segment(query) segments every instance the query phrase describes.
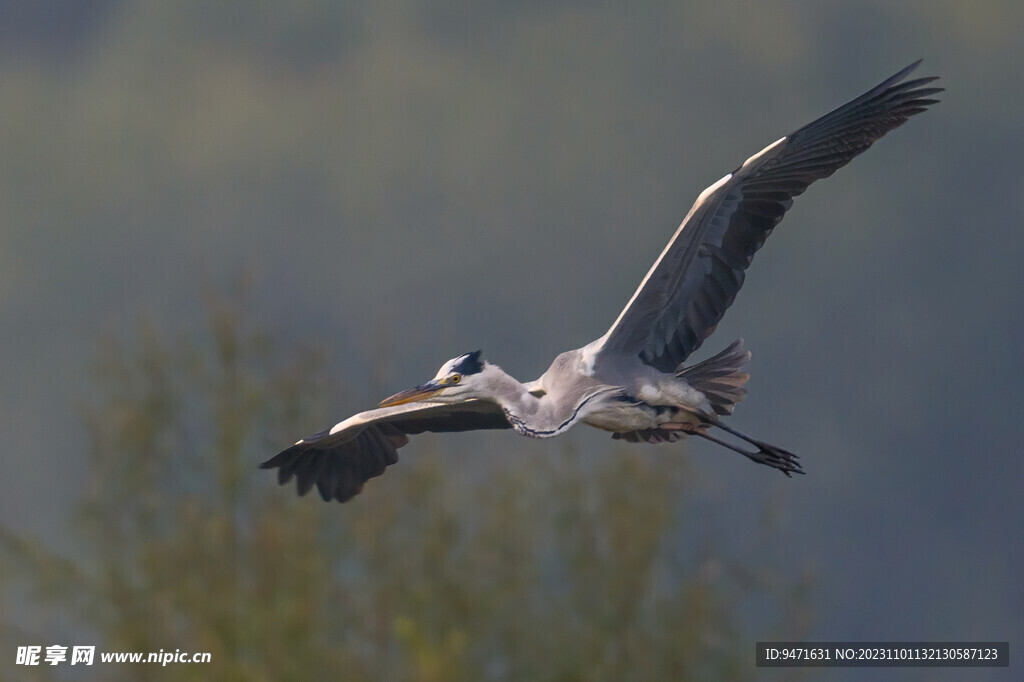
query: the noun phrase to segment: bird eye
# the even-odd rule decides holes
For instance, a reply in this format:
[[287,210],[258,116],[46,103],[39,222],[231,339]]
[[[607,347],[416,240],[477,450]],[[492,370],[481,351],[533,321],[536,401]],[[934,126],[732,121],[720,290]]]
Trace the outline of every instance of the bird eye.
[[456,374],[451,377],[450,382],[450,383],[454,384],[458,384],[461,380],[461,376],[457,374]]

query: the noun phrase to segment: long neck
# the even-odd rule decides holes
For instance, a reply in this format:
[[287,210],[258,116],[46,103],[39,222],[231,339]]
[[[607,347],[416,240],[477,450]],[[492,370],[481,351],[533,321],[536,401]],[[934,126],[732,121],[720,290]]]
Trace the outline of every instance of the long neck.
[[548,394],[538,397],[530,393],[524,385],[494,365],[488,367],[487,385],[493,400],[502,407],[506,417],[514,429],[521,434],[539,438],[551,437],[563,432],[577,420],[581,403],[574,401],[556,401]]
[[486,371],[487,375],[487,388],[493,399],[509,414],[514,418],[528,419],[537,413],[541,406],[541,399],[531,394],[522,383],[506,373],[499,367],[495,365],[488,365]]

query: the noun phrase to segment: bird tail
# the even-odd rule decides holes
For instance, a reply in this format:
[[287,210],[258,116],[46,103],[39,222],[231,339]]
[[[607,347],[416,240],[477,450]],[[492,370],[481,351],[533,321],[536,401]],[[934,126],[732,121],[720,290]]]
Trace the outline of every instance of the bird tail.
[[735,405],[745,397],[746,393],[745,385],[750,375],[742,370],[751,357],[751,353],[743,348],[743,339],[738,339],[723,351],[708,359],[689,367],[679,367],[675,376],[685,379],[694,388],[705,394],[717,415],[730,415]]

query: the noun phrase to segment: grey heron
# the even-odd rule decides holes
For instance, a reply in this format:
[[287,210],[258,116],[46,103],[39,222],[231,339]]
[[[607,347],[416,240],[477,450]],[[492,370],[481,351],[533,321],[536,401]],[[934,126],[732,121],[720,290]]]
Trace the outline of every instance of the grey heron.
[[612,433],[612,438],[649,443],[675,442],[691,434],[717,443],[786,474],[803,473],[797,457],[789,451],[745,435],[722,421],[745,395],[748,375],[743,369],[750,357],[740,339],[712,358],[689,366],[683,364],[715,329],[741,287],[754,255],[799,195],[816,180],[830,176],[881,137],[939,100],[929,98],[943,89],[928,86],[936,77],[907,79],[920,60],[855,99],[762,149],[701,193],[666,246],[610,328],[591,344],[559,354],[541,378],[524,384],[482,358],[479,350],[446,361],[432,380],[383,400],[378,408],[356,414],[322,432],[302,439],[260,466],[278,470],[279,484],[297,478],[298,494],[305,495],[315,485],[323,499],[345,502],[361,491],[364,483],[398,461],[397,451],[416,433],[510,428],[527,437],[556,437],[580,422]]

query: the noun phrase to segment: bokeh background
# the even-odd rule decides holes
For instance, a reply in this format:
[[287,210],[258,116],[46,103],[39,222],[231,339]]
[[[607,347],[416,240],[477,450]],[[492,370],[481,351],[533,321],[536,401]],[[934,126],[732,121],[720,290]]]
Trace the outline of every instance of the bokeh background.
[[[1024,640],[1021,375],[1024,191],[1021,2],[716,2],[130,2],[88,2],[0,2],[0,565],[0,678],[139,679],[132,665],[27,669],[13,665],[17,645],[86,643],[104,650],[210,650],[213,663],[143,671],[165,679],[761,679],[752,659],[757,639],[1009,641],[1014,652]],[[754,354],[749,396],[731,420],[739,429],[802,454],[808,476],[790,480],[709,443],[626,447],[586,428],[544,443],[506,433],[416,438],[390,470],[344,507],[296,497],[255,466],[291,441],[433,375],[443,360],[476,348],[521,380],[539,376],[557,352],[589,343],[611,323],[700,190],[766,144],[852,98],[920,56],[922,75],[942,75],[943,101],[803,196],[757,258],[744,289],[702,357],[742,335]],[[774,679],[869,680],[878,670],[787,670]],[[964,671],[891,669],[887,680],[964,680]],[[970,679],[1011,679],[1012,670],[971,670]]]

